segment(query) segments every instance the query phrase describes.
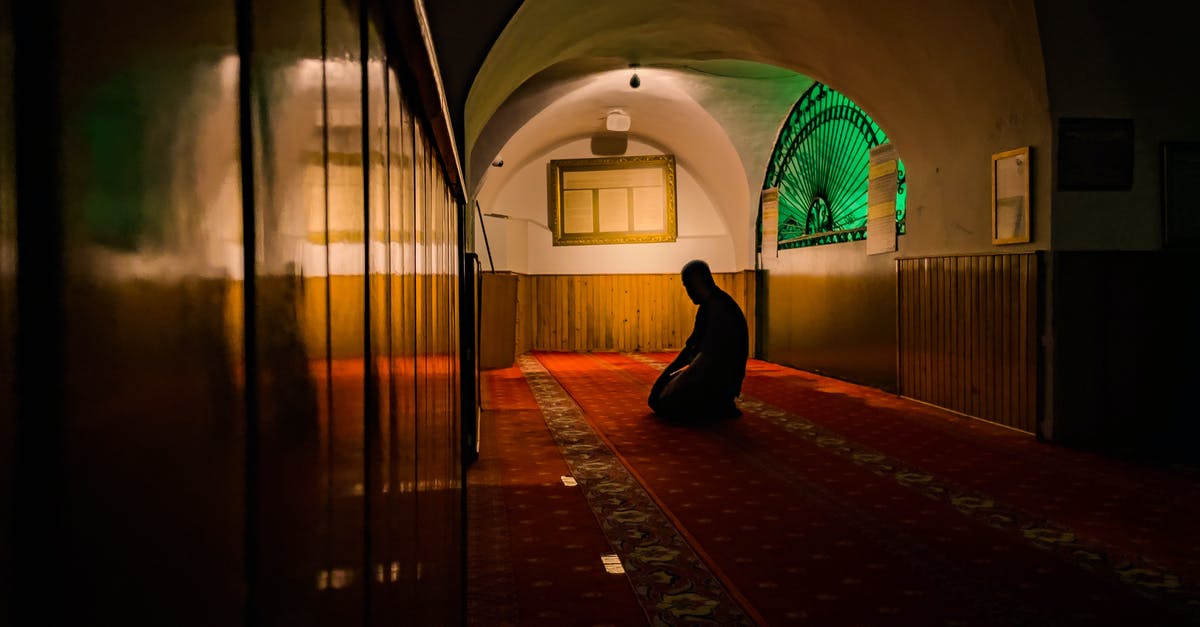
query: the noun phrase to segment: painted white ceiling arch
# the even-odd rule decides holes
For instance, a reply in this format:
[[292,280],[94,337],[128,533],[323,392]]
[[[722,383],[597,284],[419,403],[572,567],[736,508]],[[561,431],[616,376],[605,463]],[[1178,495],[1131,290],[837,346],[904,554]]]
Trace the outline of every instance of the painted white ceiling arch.
[[700,104],[693,100],[680,77],[667,70],[644,68],[638,72],[643,84],[639,89],[629,88],[631,70],[611,70],[568,81],[569,89],[529,118],[488,161],[501,157],[504,167],[490,167],[485,178],[481,176],[477,198],[486,210],[512,177],[531,161],[566,143],[605,132],[605,115],[612,110],[621,110],[631,117],[632,125],[627,136],[675,156],[679,166],[691,172],[714,205],[732,239],[736,257],[743,260],[749,255],[745,216],[747,195],[754,185],[748,181],[740,158],[724,128]]
[[[1049,149],[1051,133],[1045,71],[1033,0],[935,0],[903,6],[881,0],[834,4],[820,0],[758,0],[748,3],[719,0],[609,0],[601,3],[525,0],[492,46],[472,84],[463,115],[468,188],[473,193],[490,159],[532,116],[600,71],[626,69],[631,61],[647,66],[684,67],[678,74],[689,77],[688,92],[722,126],[741,159],[749,192],[745,198],[747,232],[752,234],[754,197],[779,126],[810,75],[850,97],[884,128],[905,161],[909,175],[909,234],[903,240],[909,254],[990,249],[987,203],[989,154],[1023,144]],[[770,79],[706,74],[709,65],[741,61],[792,72]],[[1050,207],[1049,159],[1035,162],[1034,204]],[[1049,234],[1049,211],[1036,214],[1036,233]],[[1048,235],[1032,246],[1048,246]]]

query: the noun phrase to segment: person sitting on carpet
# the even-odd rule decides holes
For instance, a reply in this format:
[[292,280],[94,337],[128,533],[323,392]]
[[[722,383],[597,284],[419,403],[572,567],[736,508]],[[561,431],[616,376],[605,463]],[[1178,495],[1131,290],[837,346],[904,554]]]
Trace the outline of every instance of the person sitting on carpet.
[[693,331],[686,341],[685,346],[653,385],[648,401],[650,408],[662,417],[694,419],[738,417],[741,413],[733,402],[740,393],[748,356],[748,328],[746,318],[735,300],[716,285],[708,265],[702,260],[692,260],[682,268],[681,277],[688,296],[699,308],[696,315]]

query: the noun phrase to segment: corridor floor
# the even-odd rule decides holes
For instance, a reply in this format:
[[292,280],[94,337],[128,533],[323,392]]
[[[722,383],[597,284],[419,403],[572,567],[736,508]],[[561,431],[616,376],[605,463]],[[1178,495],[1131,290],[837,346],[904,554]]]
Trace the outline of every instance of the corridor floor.
[[468,472],[468,614],[471,625],[1042,625],[1200,625],[1200,477],[1193,471],[1116,460],[1037,442],[1032,436],[952,414],[886,393],[755,360],[750,361],[737,419],[691,425],[662,421],[647,410],[644,397],[670,354],[540,353],[520,356],[515,367],[485,372],[480,458]]

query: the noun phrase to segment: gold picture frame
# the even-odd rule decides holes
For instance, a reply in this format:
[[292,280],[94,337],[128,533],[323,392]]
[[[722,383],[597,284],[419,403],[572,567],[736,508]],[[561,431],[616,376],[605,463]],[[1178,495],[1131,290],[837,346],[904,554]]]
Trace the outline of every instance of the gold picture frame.
[[991,194],[992,228],[991,240],[993,244],[1005,244],[1026,243],[1030,241],[1030,148],[1027,146],[991,155]]
[[676,164],[674,155],[652,155],[579,159],[551,160],[547,166],[549,224],[554,246],[673,242],[677,240]]

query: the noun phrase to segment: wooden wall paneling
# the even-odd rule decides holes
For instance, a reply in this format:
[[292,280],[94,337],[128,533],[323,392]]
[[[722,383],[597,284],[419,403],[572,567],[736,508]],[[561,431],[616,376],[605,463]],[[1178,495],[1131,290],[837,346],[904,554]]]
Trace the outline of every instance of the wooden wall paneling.
[[557,308],[559,315],[559,323],[558,344],[555,349],[563,351],[569,350],[571,338],[571,285],[569,281],[564,280],[556,281],[556,289],[558,293],[558,297],[551,304],[550,306],[565,305]]
[[991,317],[989,329],[990,346],[991,352],[987,365],[990,375],[989,391],[991,404],[990,418],[1004,425],[1004,410],[1002,396],[999,392],[1004,384],[1001,365],[1003,354],[1003,342],[1002,331],[1004,314],[1001,297],[1002,291],[1002,260],[997,256],[988,256],[989,270],[989,288],[988,297],[990,301]]
[[546,333],[548,328],[546,313],[542,305],[544,299],[545,287],[542,282],[538,277],[530,277],[531,297],[531,305],[535,313],[532,321],[534,325],[531,340],[531,350],[537,346],[545,346],[547,341]]
[[555,309],[558,319],[557,345],[554,350],[568,350],[570,339],[570,299],[569,282],[562,280],[554,279],[556,298],[548,304]]
[[932,374],[926,342],[930,334],[928,327],[928,297],[932,293],[929,275],[928,260],[916,260],[919,287],[915,291],[911,305],[915,310],[916,323],[914,345],[918,351],[917,360],[917,371],[912,381],[913,387],[911,392],[919,398],[928,398],[930,394],[927,387],[932,379]]
[[654,289],[654,283],[665,288],[666,281],[656,281],[648,276],[645,282],[650,289],[650,293],[648,298],[650,319],[650,335],[649,350],[654,351],[662,350],[664,343],[662,339],[665,327],[662,323],[666,296],[663,289]]
[[[1012,339],[1010,346],[1008,369],[1014,382],[1019,384],[1023,374],[1020,366],[1020,355],[1023,338],[1020,334],[1021,308],[1022,297],[1021,286],[1021,274],[1024,257],[1019,256],[1012,259],[1010,266],[1009,293],[1009,306],[1011,317],[1008,324]],[[1022,399],[1023,395],[1023,386],[1017,386],[1011,398],[1013,425],[1019,427],[1025,422]]]
[[548,335],[546,343],[538,348],[558,350],[558,335],[561,324],[559,317],[559,312],[553,305],[560,300],[556,283],[551,276],[541,279],[545,289],[542,302],[543,311],[546,315],[546,331]]
[[587,277],[581,277],[581,297],[580,316],[581,330],[578,351],[598,345],[594,342],[595,317],[595,309],[592,305],[593,301],[594,279]]
[[978,290],[978,271],[974,264],[967,263],[964,268],[967,295],[966,297],[969,314],[971,331],[967,338],[967,348],[969,356],[968,372],[968,383],[970,387],[969,401],[966,406],[966,413],[978,416],[982,386],[980,379],[980,367],[981,361],[978,357],[979,345],[979,333],[974,331],[980,326],[980,300]]
[[594,276],[586,279],[584,293],[585,297],[584,318],[586,329],[584,344],[591,350],[603,350],[603,333],[599,318],[599,308],[592,305],[598,302],[597,297],[599,278]]
[[661,344],[658,337],[661,330],[658,323],[660,317],[659,304],[661,300],[662,290],[657,288],[665,287],[665,282],[661,278],[644,275],[642,279],[643,286],[646,291],[645,297],[646,309],[646,321],[648,326],[646,332],[646,343],[638,350],[645,351],[656,351]]
[[[931,355],[942,355],[944,348],[942,344],[942,335],[937,327],[938,321],[943,320],[941,309],[941,298],[943,293],[941,259],[931,259],[930,277],[932,282],[932,290],[929,296],[931,300],[931,314],[929,339],[931,343]],[[930,362],[934,370],[931,380],[932,388],[932,401],[940,405],[946,405],[942,392],[942,386],[945,375],[944,371],[945,361],[939,358]]]
[[[680,349],[690,333],[696,308],[688,298],[677,275],[515,275],[513,324],[520,327],[511,334],[515,346],[514,353],[530,350],[574,351],[670,351]],[[735,298],[742,307],[751,325],[754,318],[754,276],[750,272],[716,274],[717,285]],[[751,340],[755,331],[751,326]]]
[[574,341],[571,350],[576,351],[581,351],[592,345],[593,329],[594,329],[593,312],[589,303],[593,302],[592,293],[594,286],[593,281],[588,277],[580,277],[575,281],[576,307],[574,322],[576,330]]
[[962,379],[964,358],[962,354],[963,338],[963,333],[969,329],[963,313],[960,300],[962,296],[960,264],[960,258],[947,258],[945,262],[947,267],[947,278],[949,285],[950,318],[947,322],[952,330],[950,355],[951,361],[949,384],[949,401],[956,407],[963,407],[965,399],[963,392],[966,387]]
[[1001,389],[1010,391],[1004,397],[1005,410],[1004,414],[1007,426],[1015,426],[1018,422],[1018,415],[1016,411],[1016,402],[1019,388],[1013,367],[1015,347],[1018,342],[1015,336],[1016,308],[1014,282],[1016,278],[1015,269],[1017,256],[1004,256],[1003,261],[1002,284],[1004,294],[1003,298],[1004,314],[1002,318],[1003,323],[1001,332],[1004,348],[1002,364],[1004,376],[1004,384]]
[[1016,402],[1019,397],[1019,379],[1014,369],[1015,361],[1015,353],[1020,340],[1016,333],[1017,311],[1016,303],[1019,278],[1016,273],[1016,261],[1021,258],[1017,256],[1003,256],[1004,268],[1002,282],[1004,289],[1004,304],[1003,329],[1001,335],[1004,340],[1004,354],[1003,365],[1006,383],[1000,388],[1011,392],[1004,395],[1006,425],[1017,426],[1020,420]]
[[954,332],[956,322],[952,305],[954,296],[953,265],[953,258],[940,258],[939,263],[939,279],[941,283],[940,301],[941,307],[939,322],[942,328],[939,337],[942,343],[942,351],[947,358],[942,361],[942,402],[949,406],[955,406],[954,389]]
[[941,324],[942,330],[940,334],[945,358],[942,364],[943,371],[942,388],[943,402],[948,406],[956,406],[956,374],[954,370],[956,364],[955,357],[955,331],[958,325],[953,306],[955,295],[954,272],[954,258],[940,258],[939,263],[939,277],[942,282],[941,298],[942,312]]
[[572,277],[564,277],[559,282],[560,287],[563,291],[565,300],[565,308],[564,331],[562,335],[565,340],[561,349],[564,350],[575,350],[576,326],[576,304],[578,299],[577,288],[577,284]]
[[538,295],[538,279],[534,276],[521,275],[521,280],[525,282],[529,287],[529,300],[523,310],[529,312],[529,332],[528,345],[525,347],[527,351],[533,351],[533,347],[539,345],[541,323],[540,325],[538,318],[541,314],[539,307],[540,301]]
[[1036,428],[1038,379],[1038,257],[1034,254],[964,256],[898,260],[897,269],[898,318],[897,323],[899,380],[902,394],[1029,432]]
[[1012,426],[1013,420],[1013,415],[1011,403],[1014,387],[1009,366],[1012,340],[1010,330],[1012,317],[1009,297],[1011,284],[1011,256],[1001,256],[997,258],[1000,268],[998,274],[998,303],[1000,308],[999,315],[998,334],[1000,355],[998,361],[1000,383],[998,387],[1000,408],[1000,423]]
[[1040,319],[1039,314],[1041,310],[1041,266],[1042,256],[1036,254],[1030,258],[1030,273],[1027,287],[1028,305],[1026,315],[1029,340],[1027,344],[1026,368],[1035,381],[1030,387],[1030,396],[1027,400],[1030,418],[1029,422],[1034,432],[1039,428],[1038,419],[1041,402],[1041,380],[1039,351],[1042,344]]
[[[1015,260],[1014,267],[1014,275],[1011,288],[1013,301],[1012,307],[1013,311],[1012,330],[1015,337],[1023,340],[1027,335],[1024,323],[1024,313],[1027,303],[1024,285],[1027,257],[1020,257]],[[1020,386],[1013,398],[1014,410],[1014,416],[1017,420],[1014,426],[1027,430],[1028,415],[1025,406],[1027,391],[1025,386]],[[1026,375],[1023,358],[1025,351],[1025,341],[1014,342],[1010,368],[1015,379],[1019,381]]]
[[971,293],[970,289],[971,271],[971,266],[968,258],[956,258],[957,310],[960,323],[958,337],[959,373],[959,405],[965,409],[970,407],[973,403],[973,383],[971,374],[973,362],[970,340],[976,327],[973,313],[971,309]]
[[[1026,303],[1022,289],[1026,258],[1022,256],[1015,259],[1013,265],[1013,276],[1010,288],[1012,303],[1011,307],[1013,316],[1010,324],[1014,338],[1023,340],[1025,336],[1022,332],[1023,326],[1023,311]],[[1025,386],[1019,386],[1013,397],[1013,404],[1014,426],[1024,429],[1027,419],[1025,408],[1025,399],[1026,393]],[[1024,374],[1023,361],[1024,341],[1015,341],[1012,347],[1012,352],[1010,362],[1010,369],[1015,380],[1020,381]]]
[[527,333],[522,349],[524,351],[530,351],[536,343],[538,328],[537,318],[538,314],[537,285],[536,280],[532,277],[524,275],[519,275],[519,279],[525,287],[522,293],[528,298],[522,307],[522,311],[528,316],[528,321],[525,328]]
[[[615,310],[611,310],[603,314],[605,319],[605,344],[606,350],[612,351],[616,351],[616,343],[619,333],[619,325],[620,323],[619,312]],[[610,276],[605,276],[602,282],[603,288],[600,295],[602,301],[615,302],[616,295],[614,278]]]
[[550,332],[555,327],[551,313],[551,309],[546,305],[551,295],[551,285],[541,277],[535,277],[533,284],[537,291],[535,301],[537,305],[537,315],[535,319],[537,324],[536,340],[534,346],[538,348],[543,348],[549,346],[551,339]]
[[636,286],[635,291],[635,302],[634,304],[637,308],[637,337],[636,342],[632,349],[638,351],[642,350],[648,340],[648,335],[649,327],[647,322],[648,310],[646,277],[639,275],[633,278]]
[[544,346],[546,341],[545,334],[546,325],[542,305],[544,287],[538,277],[534,277],[530,276],[525,278],[529,281],[530,289],[530,306],[532,322],[533,326],[530,341],[530,349],[536,346]]
[[983,293],[984,277],[979,263],[967,263],[969,298],[972,311],[971,331],[968,340],[970,346],[972,399],[967,408],[967,413],[978,416],[985,410],[988,388],[987,373],[985,355],[985,335],[980,329],[985,329],[988,317],[987,308],[989,301]]
[[1036,328],[1036,320],[1031,324],[1030,313],[1036,310],[1038,300],[1036,291],[1030,288],[1036,285],[1036,272],[1038,257],[1035,253],[1026,259],[1025,270],[1022,277],[1022,309],[1021,314],[1022,336],[1027,338],[1021,354],[1021,367],[1033,381],[1025,390],[1023,401],[1023,410],[1026,417],[1024,429],[1036,433],[1037,425],[1037,415],[1036,402],[1040,379],[1036,363],[1030,365],[1030,356],[1036,353],[1041,338]]
[[514,363],[515,351],[518,341],[516,337],[520,324],[518,302],[518,277],[510,273],[482,272],[480,276],[482,296],[481,300],[482,312],[480,323],[480,367],[485,368],[507,367]]
[[983,265],[983,289],[981,294],[985,301],[985,323],[981,331],[984,336],[983,366],[984,370],[985,415],[996,419],[998,415],[995,391],[998,384],[995,378],[995,362],[996,354],[995,347],[998,339],[995,333],[989,333],[985,331],[995,329],[997,322],[997,317],[995,293],[995,259],[992,255],[980,261]]
[[914,393],[919,394],[921,399],[931,397],[930,383],[933,379],[931,353],[928,343],[933,331],[929,327],[931,321],[929,300],[932,294],[931,271],[928,260],[917,260],[920,284],[914,295],[914,303],[916,307],[917,338],[916,343],[919,361],[918,366],[919,370],[914,378]]
[[542,349],[550,348],[557,337],[557,319],[553,317],[555,313],[549,304],[554,296],[553,287],[553,282],[544,277],[537,277],[536,283],[539,291],[538,298],[538,307],[539,337],[535,347]]

